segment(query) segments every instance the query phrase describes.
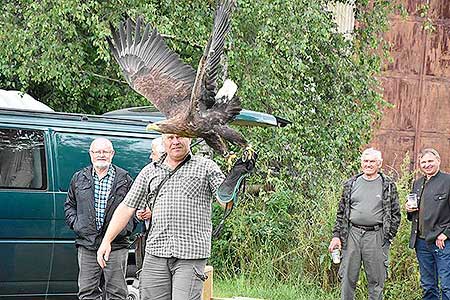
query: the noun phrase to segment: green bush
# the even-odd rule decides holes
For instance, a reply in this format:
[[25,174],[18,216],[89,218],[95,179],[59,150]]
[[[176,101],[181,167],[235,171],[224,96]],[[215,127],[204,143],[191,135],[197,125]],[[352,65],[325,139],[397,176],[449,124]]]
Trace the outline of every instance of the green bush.
[[[341,193],[342,177],[328,178],[328,186],[324,188],[319,198],[306,198],[299,192],[288,191],[284,180],[273,181],[275,192],[261,194],[257,197],[247,197],[228,221],[225,233],[221,240],[214,243],[214,254],[210,261],[216,268],[218,275],[227,278],[239,277],[271,279],[276,287],[281,282],[296,286],[302,285],[306,282],[310,282],[323,289],[334,294],[338,293],[339,283],[337,276],[337,266],[333,265],[327,250],[331,237],[331,233],[335,219],[337,206]],[[414,174],[409,171],[410,161],[406,155],[400,174],[388,174],[396,178],[402,212],[402,218],[399,232],[391,247],[389,276],[385,288],[386,299],[403,299],[405,294],[411,299],[420,299],[419,273],[414,250],[408,249],[410,226],[403,208]],[[363,299],[367,293],[367,280],[362,270],[356,291],[358,299]]]
[[[285,128],[242,129],[259,153],[257,171],[248,183],[248,192],[255,186],[263,189],[244,195],[228,222],[220,239],[214,241],[211,262],[222,276],[244,276],[295,285],[298,281],[309,282],[334,293],[337,287],[336,267],[331,264],[327,249],[343,180],[357,170],[359,151],[368,142],[386,104],[379,93],[379,83],[375,77],[380,71],[383,51],[381,33],[387,28],[387,14],[391,8],[391,0],[356,1],[356,14],[359,24],[350,41],[337,33],[330,13],[325,10],[328,1],[292,0],[238,0],[238,7],[233,16],[231,35],[226,44],[226,59],[229,77],[236,81],[244,108],[267,112],[287,118],[294,123]],[[104,38],[109,34],[108,21],[116,25],[127,13],[133,17],[142,14],[165,34],[170,47],[180,53],[182,59],[196,67],[211,29],[214,1],[131,0],[107,1],[44,0],[35,3],[25,0],[7,1],[2,6],[3,12],[0,18],[0,88],[24,90],[57,110],[73,112],[100,113],[113,109],[145,104],[146,100],[132,91],[122,79],[119,68],[110,55]],[[407,222],[403,220],[399,236],[393,245],[391,274],[387,286],[387,298],[396,299],[405,294],[414,298],[417,293],[417,268],[412,252],[406,249]],[[406,193],[408,180],[402,178],[401,193]],[[364,277],[358,288],[359,295],[364,292]],[[221,214],[216,207],[215,218]]]

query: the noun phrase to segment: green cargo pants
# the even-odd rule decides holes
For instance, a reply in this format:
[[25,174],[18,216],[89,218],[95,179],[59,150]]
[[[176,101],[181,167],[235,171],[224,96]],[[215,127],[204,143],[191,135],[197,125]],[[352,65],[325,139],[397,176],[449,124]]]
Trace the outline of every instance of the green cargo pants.
[[356,286],[359,276],[360,269],[362,264],[367,277],[368,283],[369,300],[379,300],[383,299],[383,288],[387,275],[389,248],[389,243],[383,244],[383,233],[382,229],[374,231],[368,231],[351,226],[349,233],[347,244],[347,249],[343,249],[343,256],[339,272],[341,279],[341,300],[353,300]]

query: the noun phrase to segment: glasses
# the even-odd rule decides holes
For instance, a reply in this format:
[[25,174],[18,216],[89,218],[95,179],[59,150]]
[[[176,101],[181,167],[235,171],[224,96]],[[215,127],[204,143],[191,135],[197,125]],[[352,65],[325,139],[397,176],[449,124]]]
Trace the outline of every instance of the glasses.
[[115,151],[110,150],[106,151],[108,150],[101,150],[93,151],[91,150],[90,152],[95,155],[97,156],[102,155],[109,155]]

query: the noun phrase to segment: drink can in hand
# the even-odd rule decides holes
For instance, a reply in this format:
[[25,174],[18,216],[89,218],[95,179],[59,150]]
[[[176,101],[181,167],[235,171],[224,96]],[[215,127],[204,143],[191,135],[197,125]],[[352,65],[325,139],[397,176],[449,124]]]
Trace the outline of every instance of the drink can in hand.
[[336,248],[331,252],[331,255],[333,263],[338,264],[339,264],[341,260],[341,256],[340,249]]
[[416,208],[418,207],[418,203],[417,194],[415,193],[410,193],[409,195],[408,193],[407,200],[407,205],[411,208]]

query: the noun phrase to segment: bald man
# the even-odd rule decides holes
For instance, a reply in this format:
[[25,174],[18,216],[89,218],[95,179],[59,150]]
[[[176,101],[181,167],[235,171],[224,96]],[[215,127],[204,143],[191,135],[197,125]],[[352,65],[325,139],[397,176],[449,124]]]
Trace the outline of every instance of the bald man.
[[[112,250],[108,267],[103,269],[97,264],[96,254],[114,211],[124,198],[132,184],[132,179],[128,172],[112,164],[112,160],[115,153],[111,141],[104,138],[97,138],[90,145],[89,153],[92,164],[75,173],[72,178],[64,207],[66,224],[76,233],[76,245],[78,253],[78,261],[79,269],[78,284],[79,288],[78,295],[79,299],[101,299],[103,287],[106,294],[106,299],[127,299],[127,287],[125,279],[128,253],[128,248],[130,244],[129,238],[134,226],[132,218],[112,242]],[[100,280],[103,274],[105,285],[100,288]]]

